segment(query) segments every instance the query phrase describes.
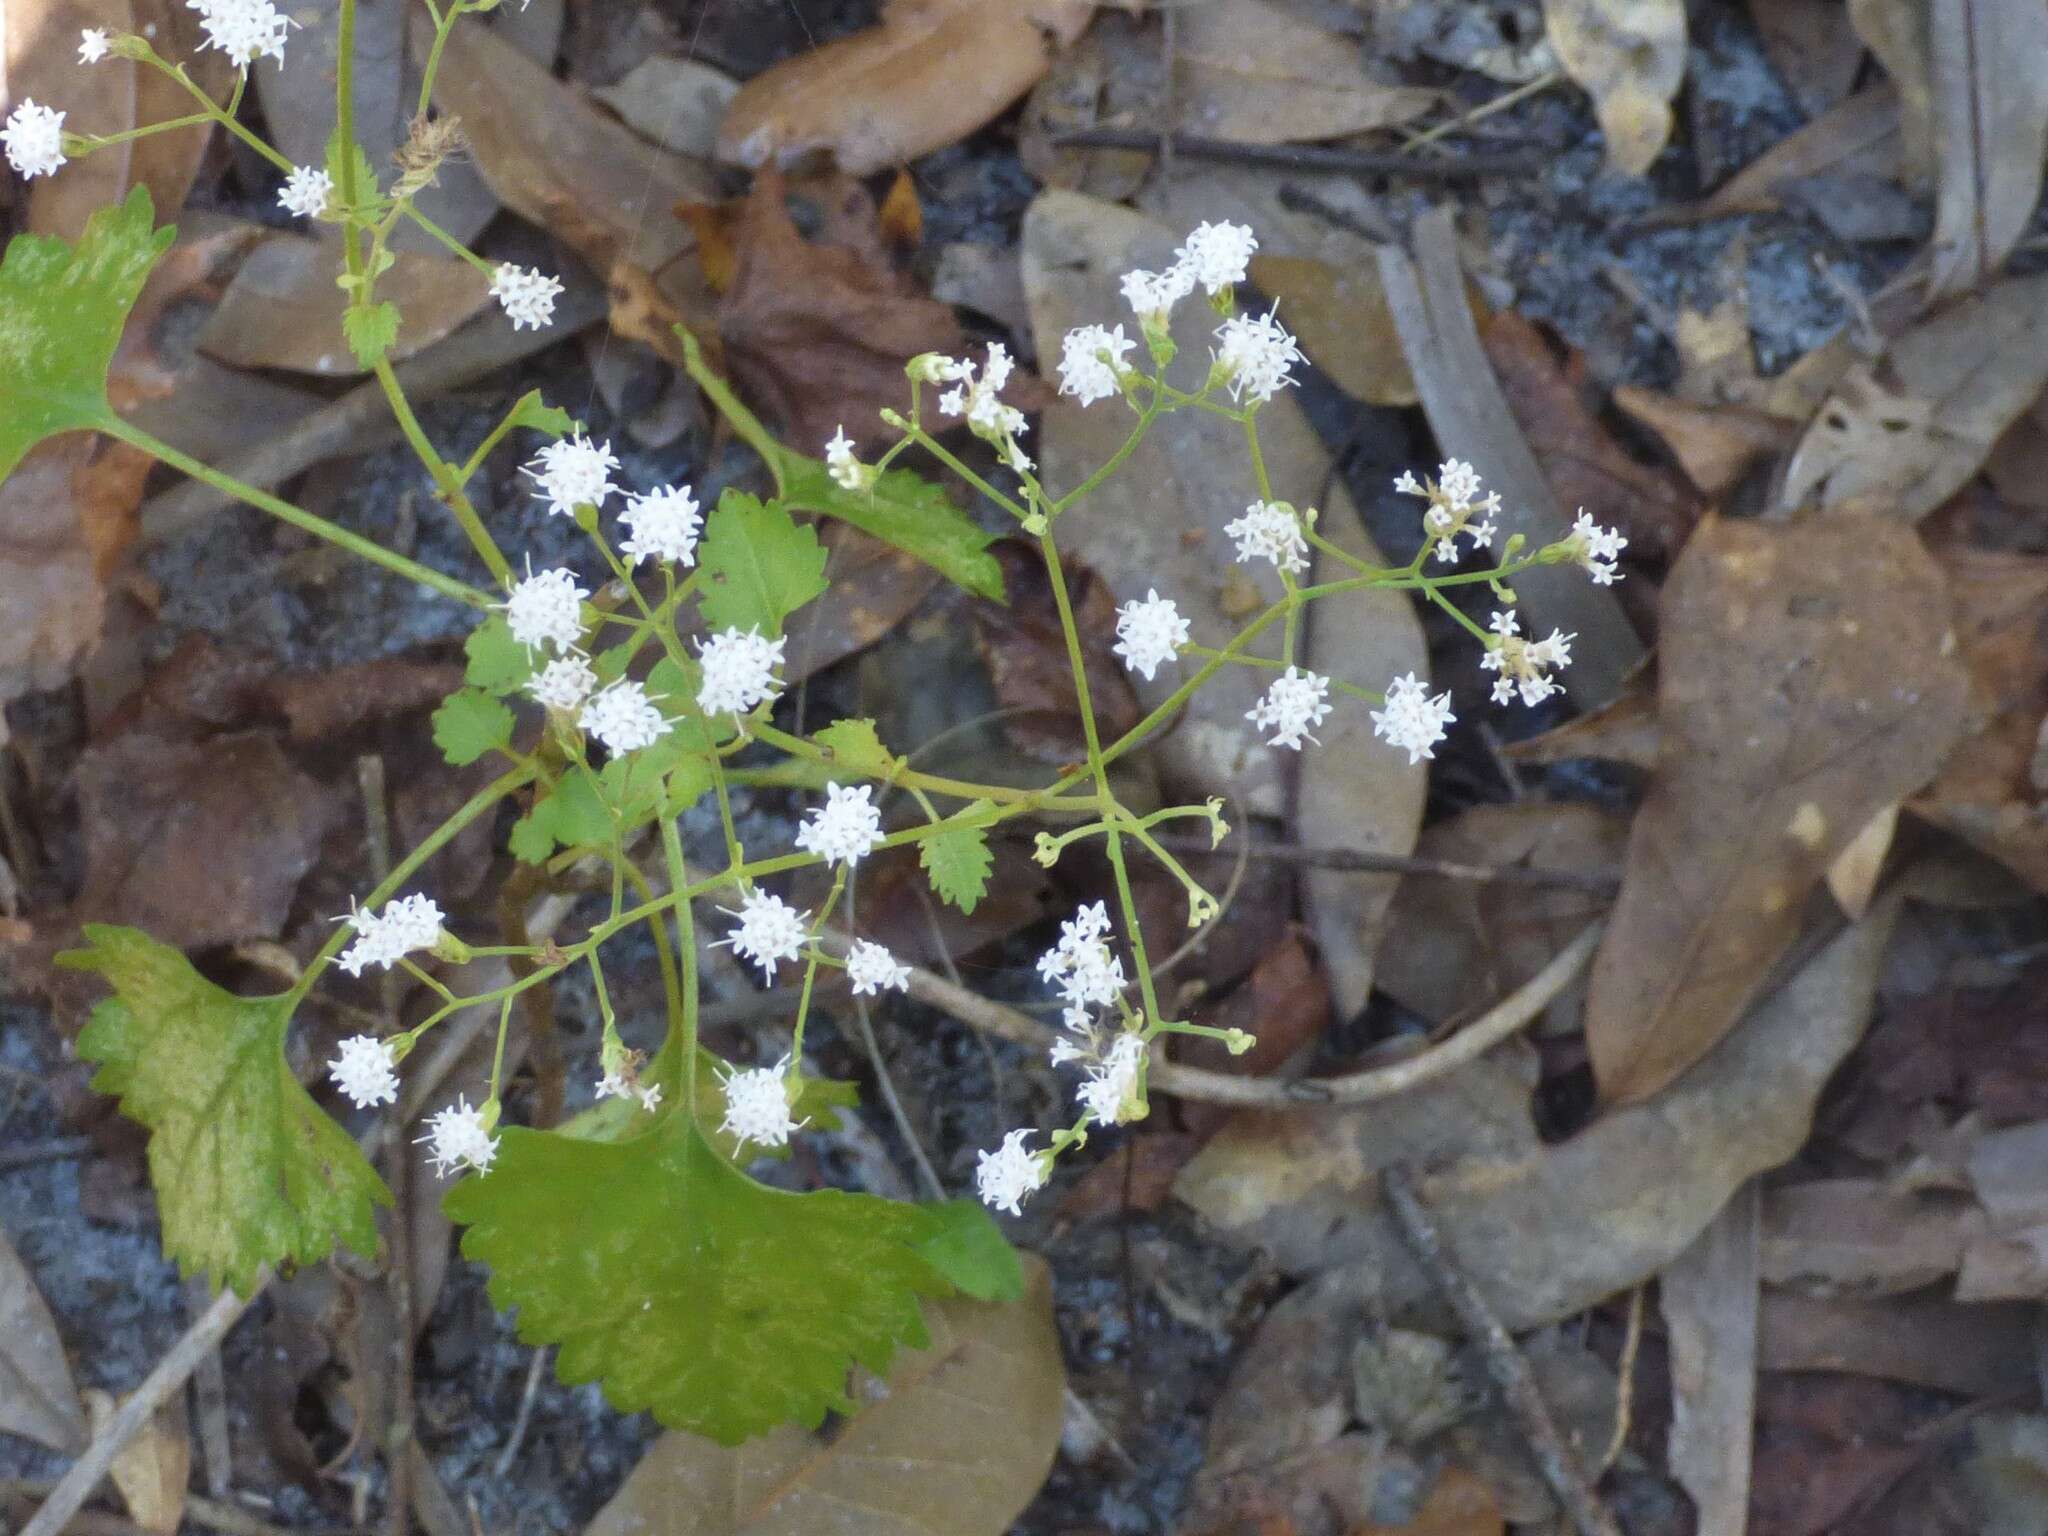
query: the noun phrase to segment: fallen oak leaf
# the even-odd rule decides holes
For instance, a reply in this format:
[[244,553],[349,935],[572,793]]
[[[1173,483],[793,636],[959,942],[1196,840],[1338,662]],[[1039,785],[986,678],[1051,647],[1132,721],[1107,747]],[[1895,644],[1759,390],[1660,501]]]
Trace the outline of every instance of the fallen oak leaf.
[[1054,51],[1077,40],[1095,11],[1090,0],[890,0],[878,25],[776,64],[745,84],[731,103],[718,135],[718,158],[756,170],[772,165],[788,167],[811,155],[827,151],[845,173],[865,176],[959,141],[1003,112],[1046,74]]
[[1781,525],[1717,520],[1703,525],[1674,567],[1663,594],[1659,688],[1662,762],[1631,831],[1621,892],[1593,968],[1587,1008],[1587,1043],[1602,1096],[1611,1102],[1641,1099],[1677,1077],[1734,1026],[1774,963],[1798,936],[1803,899],[1877,812],[1921,787],[1937,772],[1963,727],[1967,682],[1955,650],[1941,571],[1909,528],[1888,521],[1834,516]]

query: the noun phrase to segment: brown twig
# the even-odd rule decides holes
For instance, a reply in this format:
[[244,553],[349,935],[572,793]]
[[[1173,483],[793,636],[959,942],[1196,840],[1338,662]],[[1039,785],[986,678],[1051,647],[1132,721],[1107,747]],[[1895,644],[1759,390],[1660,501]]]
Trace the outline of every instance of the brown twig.
[[544,1376],[548,1347],[543,1345],[535,1348],[511,1432],[494,1465],[494,1473],[500,1480],[507,1476],[528,1432],[540,1384]]
[[1638,1285],[1631,1293],[1624,1340],[1617,1366],[1617,1392],[1613,1430],[1598,1466],[1602,1474],[1616,1462],[1625,1446],[1631,1428],[1636,1364],[1644,1330],[1646,1285]]
[[[1611,873],[1508,864],[1478,864],[1418,856],[1386,854],[1342,848],[1315,848],[1297,843],[1257,842],[1243,838],[1249,858],[1340,871],[1415,874],[1475,882],[1569,887],[1609,896],[1619,888],[1619,876]],[[1156,839],[1171,853],[1205,853],[1212,850],[1207,837],[1171,834]]]
[[1620,1527],[1600,1501],[1577,1452],[1559,1428],[1541,1394],[1529,1364],[1486,1300],[1454,1261],[1407,1168],[1394,1166],[1382,1170],[1381,1183],[1388,1206],[1407,1248],[1450,1305],[1485,1358],[1490,1375],[1545,1479],[1582,1536],[1623,1536]]
[[[197,1437],[208,1492],[216,1498],[224,1498],[233,1485],[232,1449],[225,1396],[224,1368],[218,1348],[203,1358],[195,1371],[193,1383]],[[200,1311],[211,1299],[203,1280],[195,1279],[186,1285],[188,1305]]]
[[1165,151],[1188,158],[1246,165],[1268,166],[1305,174],[1380,175],[1416,180],[1444,181],[1527,174],[1543,166],[1547,152],[1535,150],[1427,161],[1397,152],[1362,151],[1313,145],[1274,145],[1140,129],[1093,127],[1063,131],[1050,136],[1054,146]]

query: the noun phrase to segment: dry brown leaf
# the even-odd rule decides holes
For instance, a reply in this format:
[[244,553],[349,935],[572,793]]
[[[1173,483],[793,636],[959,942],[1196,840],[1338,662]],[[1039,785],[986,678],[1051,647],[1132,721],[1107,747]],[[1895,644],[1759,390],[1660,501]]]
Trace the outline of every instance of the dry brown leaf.
[[1159,30],[1140,16],[1106,9],[1076,44],[1061,50],[1026,104],[1019,130],[1018,153],[1023,166],[1041,183],[1118,203],[1130,197],[1144,184],[1154,160],[1154,151],[1055,145],[1052,137],[1063,131],[1101,126],[1128,128],[1163,122],[1169,97]]
[[[1424,408],[1443,453],[1474,463],[1489,488],[1504,497],[1500,532],[1540,546],[1564,537],[1573,515],[1552,493],[1539,461],[1523,435],[1484,350],[1473,318],[1450,210],[1439,207],[1415,219],[1415,256],[1391,247],[1380,250],[1382,280]],[[1516,579],[1525,615],[1536,630],[1558,628],[1578,637],[1565,687],[1580,708],[1594,707],[1616,696],[1645,653],[1613,592],[1586,582],[1581,571],[1536,567]]]
[[1849,93],[1861,64],[1863,45],[1851,26],[1845,6],[1831,0],[1747,0],[1746,9],[1773,66],[1807,118],[1817,118],[1835,106]]
[[1673,124],[1671,103],[1683,81],[1686,63],[1686,18],[1683,0],[1543,0],[1547,35],[1566,73],[1590,93],[1606,140],[1608,164],[1625,174],[1643,175],[1668,142]]
[[906,618],[941,579],[936,568],[835,518],[818,523],[818,536],[828,552],[827,574],[831,584],[826,597],[801,609],[788,625],[789,649],[784,677],[791,686],[876,643]]
[[1770,1290],[1763,1295],[1759,1333],[1759,1359],[1762,1370],[1846,1372],[1904,1382],[1973,1399],[2003,1397],[2037,1390],[2033,1362],[2037,1307],[2020,1303],[1961,1304],[1927,1295],[1870,1300],[1808,1296],[1795,1291]]
[[955,354],[963,349],[963,334],[951,309],[926,296],[911,278],[893,269],[879,250],[874,206],[863,188],[846,177],[815,182],[804,193],[826,204],[828,221],[871,247],[807,242],[791,219],[784,179],[772,169],[759,176],[733,227],[735,266],[731,286],[718,302],[717,329],[731,376],[751,402],[783,427],[785,440],[801,451],[817,453],[842,425],[856,444],[875,440],[886,430],[879,419],[882,409],[909,410],[908,358],[926,352]]
[[87,1440],[87,1420],[56,1325],[32,1277],[4,1232],[0,1232],[0,1431],[29,1438],[63,1454],[77,1454]]
[[861,177],[957,142],[1003,112],[1045,75],[1053,52],[1078,38],[1094,11],[1092,0],[1032,0],[1023,6],[1007,0],[890,0],[879,25],[776,64],[747,82],[733,100],[718,135],[719,157],[755,170],[773,163],[788,168],[811,155],[828,151],[843,171]]
[[1655,433],[1663,441],[1696,489],[1710,500],[1727,495],[1755,466],[1787,451],[1798,438],[1798,425],[1756,408],[1728,404],[1700,405],[1624,383],[1613,391],[1614,405]]
[[0,700],[61,685],[98,637],[103,613],[102,564],[96,553],[121,547],[129,533],[147,464],[132,474],[133,450],[103,446],[91,435],[71,434],[36,446],[0,485]]
[[1630,541],[1630,553],[1660,560],[1683,546],[1703,508],[1691,488],[1667,468],[1640,463],[1623,450],[1603,426],[1585,398],[1589,386],[1584,355],[1569,351],[1560,357],[1537,326],[1510,310],[1495,314],[1480,332],[1485,350],[1515,416],[1559,506],[1589,513],[1597,524],[1619,526]]
[[1587,1014],[1587,1043],[1603,1098],[1621,1102],[1645,1097],[1678,1076],[1729,1031],[1799,931],[1804,898],[1875,813],[1923,786],[1942,764],[1963,727],[1968,680],[1956,655],[1942,573],[1908,527],[1876,520],[1829,515],[1783,526],[1718,520],[1702,526],[1671,573],[1663,594],[1659,682],[1663,761],[1633,825],[1621,892],[1593,968]]
[[1814,177],[1888,176],[1897,174],[1901,153],[1900,105],[1896,90],[1880,83],[1849,97],[1780,142],[1732,177],[1698,208],[1708,218],[1743,212],[1769,212],[1781,207],[1784,187]]
[[1879,61],[1898,96],[1900,116],[1900,170],[1915,186],[1924,186],[1934,171],[1931,67],[1927,29],[1930,0],[1846,0],[1853,29]]
[[1786,513],[1806,505],[1916,520],[1946,502],[1989,458],[1998,437],[2030,407],[2048,380],[2048,276],[2018,276],[1929,316],[1890,344],[1876,368],[1851,369],[1841,380],[1787,463],[1778,503]]
[[1999,439],[1983,467],[1986,478],[2002,500],[2033,513],[2048,512],[2048,395],[2037,399]]
[[1873,1179],[1825,1179],[1778,1187],[1765,1193],[1762,1219],[1761,1276],[1767,1284],[1815,1293],[1869,1297],[1915,1291],[1955,1273],[1971,1238],[1985,1229],[1984,1217],[1963,1202],[1934,1195],[1903,1193]]
[[1672,1476],[1690,1494],[1698,1514],[1697,1536],[1745,1536],[1748,1524],[1755,1400],[1759,1287],[1758,1189],[1753,1179],[1745,1184],[1716,1218],[1659,1278],[1659,1303],[1667,1325],[1672,1381],[1672,1419],[1666,1459]]
[[1044,1482],[1059,1444],[1065,1387],[1060,1340],[1052,1315],[1050,1274],[1043,1261],[1026,1254],[1027,1290],[1020,1302],[993,1304],[957,1299],[926,1304],[931,1346],[902,1354],[885,1383],[869,1383],[865,1401],[829,1441],[794,1425],[732,1448],[680,1431],[657,1440],[617,1494],[586,1528],[590,1536],[1002,1536]]
[[[139,1433],[115,1457],[108,1471],[134,1523],[152,1536],[174,1536],[183,1516],[192,1460],[184,1393],[173,1393],[143,1424]],[[96,1436],[123,1402],[95,1388],[85,1394]]]
[[1278,303],[1310,363],[1346,394],[1372,405],[1411,406],[1418,398],[1380,282],[1376,265],[1361,264],[1338,268],[1312,257],[1260,254],[1250,264],[1251,284]]
[[[281,234],[260,244],[244,261],[199,335],[198,346],[219,362],[242,368],[271,368],[326,377],[353,377],[367,372],[349,348],[341,327],[349,296],[334,281],[343,258],[333,242]],[[476,315],[490,302],[489,278],[471,266],[443,255],[401,250],[378,286],[379,297],[396,304],[405,318],[389,356],[394,363],[424,350]]]
[[1654,677],[1647,667],[1631,675],[1622,693],[1600,708],[1532,738],[1507,744],[1502,750],[1509,760],[1533,764],[1548,764],[1587,758],[1624,764],[1647,773],[1655,769],[1661,757],[1662,735],[1657,714]]
[[480,173],[505,206],[569,244],[596,273],[609,273],[618,260],[647,271],[660,270],[689,245],[688,233],[668,212],[676,203],[714,199],[717,190],[706,165],[652,147],[489,27],[461,26],[451,32],[436,85],[436,106],[460,119]]
[[1693,1071],[1654,1099],[1608,1113],[1567,1142],[1543,1146],[1526,1120],[1509,1124],[1503,1090],[1482,1096],[1473,1090],[1502,1071],[1500,1052],[1431,1085],[1443,1107],[1437,1122],[1373,1128],[1375,1118],[1404,1114],[1405,1097],[1349,1110],[1243,1115],[1190,1164],[1176,1190],[1232,1248],[1265,1250],[1287,1274],[1319,1277],[1297,1294],[1312,1308],[1347,1299],[1395,1322],[1416,1315],[1436,1294],[1375,1199],[1369,1167],[1400,1159],[1433,1169],[1421,1187],[1448,1245],[1507,1326],[1518,1330],[1558,1321],[1657,1275],[1694,1239],[1745,1180],[1792,1157],[1807,1140],[1818,1095],[1864,1032],[1899,903],[1883,899],[1766,1000]]
[[1180,132],[1264,144],[1329,139],[1406,124],[1428,112],[1441,97],[1437,90],[1373,81],[1360,42],[1327,29],[1304,8],[1285,0],[1232,0],[1228,3],[1190,5],[1179,15],[1174,60],[1175,125]]
[[[1527,981],[1606,908],[1609,899],[1595,892],[1562,885],[1541,887],[1415,874],[1404,876],[1389,916],[1387,937],[1376,982],[1381,990],[1431,1021],[1442,1023],[1474,1013]],[[1564,870],[1592,875],[1616,874],[1627,835],[1627,821],[1588,804],[1532,801],[1477,806],[1426,830],[1416,847],[1417,856],[1446,862]],[[1575,1019],[1583,996],[1574,988],[1552,1005],[1551,1020]]]
[[2041,616],[2048,601],[2048,558],[1958,547],[1943,552],[1961,649],[1971,675],[1970,732],[1941,773],[1911,805],[1915,813],[1951,830],[2003,862],[2038,890],[2048,890],[2048,786],[2034,770],[2044,719],[2048,717],[2048,636],[2042,633]]
[[1936,182],[1936,217],[1930,274],[1930,297],[1957,294],[1982,285],[1993,275],[2026,232],[2041,196],[2048,134],[2048,9],[2034,0],[1931,0],[1928,13]]

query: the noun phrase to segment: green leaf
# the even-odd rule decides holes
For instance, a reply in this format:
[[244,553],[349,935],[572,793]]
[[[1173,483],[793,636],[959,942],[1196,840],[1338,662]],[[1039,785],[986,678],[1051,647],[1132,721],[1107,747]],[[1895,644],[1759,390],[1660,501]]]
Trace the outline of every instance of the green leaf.
[[830,753],[834,766],[842,766],[852,773],[885,780],[894,775],[898,761],[881,742],[874,721],[867,719],[845,718],[815,733],[812,741]]
[[367,154],[359,144],[343,141],[338,124],[330,135],[326,147],[323,166],[333,185],[337,199],[348,182],[343,170],[345,150],[352,152],[355,171],[355,191],[358,202],[366,206],[377,200],[379,191],[375,169]]
[[575,848],[610,844],[619,829],[597,774],[580,765],[571,768],[545,792],[511,830],[507,846],[521,861],[536,865],[547,861],[556,846]]
[[[950,826],[945,830],[920,842],[920,861],[935,892],[964,913],[971,913],[985,893],[993,858],[988,849],[985,826]],[[989,801],[976,801],[959,814],[965,818],[993,809]]]
[[526,648],[515,639],[504,614],[492,614],[465,639],[465,682],[500,697],[521,688],[533,675],[532,658]]
[[449,695],[432,716],[432,734],[436,745],[451,765],[460,766],[472,763],[493,750],[509,746],[514,723],[513,713],[505,703],[480,689],[466,687]]
[[894,469],[882,472],[870,489],[850,491],[832,480],[823,462],[783,449],[782,454],[782,501],[790,508],[833,516],[920,559],[966,590],[995,601],[1005,599],[1001,565],[987,549],[995,538],[949,499],[940,486],[911,471]]
[[977,1200],[960,1198],[929,1207],[937,1223],[936,1231],[920,1247],[920,1253],[961,1292],[980,1301],[1015,1301],[1023,1295],[1024,1269],[1017,1251],[1010,1245],[985,1207]]
[[566,410],[546,405],[540,390],[533,390],[521,397],[508,414],[506,421],[508,427],[532,429],[555,439],[565,436],[573,429],[574,421]]
[[367,370],[383,359],[397,340],[401,317],[398,308],[388,301],[379,301],[366,306],[353,304],[344,310],[342,324],[345,339],[358,363]]
[[113,416],[106,394],[107,373],[125,321],[152,267],[175,237],[174,228],[155,229],[150,195],[139,184],[122,204],[99,209],[91,217],[76,245],[53,237],[23,234],[9,243],[0,271],[0,454],[0,478],[6,478],[35,443],[58,432],[105,425]]
[[704,585],[700,608],[711,629],[757,630],[771,638],[781,635],[787,615],[826,591],[825,567],[827,555],[812,526],[797,524],[779,503],[765,503],[745,493],[727,490],[709,519],[698,557]]
[[91,1086],[120,1098],[121,1112],[149,1129],[148,1162],[162,1223],[164,1249],[187,1275],[204,1269],[216,1287],[226,1283],[247,1295],[264,1264],[316,1262],[328,1256],[338,1241],[367,1256],[378,1250],[373,1204],[391,1205],[391,1194],[349,1136],[312,1101],[286,1063],[283,1047],[291,1010],[289,997],[239,998],[201,977],[180,952],[130,928],[94,924],[83,931],[90,948],[62,953],[59,964],[100,974],[113,986],[116,996],[99,1004],[77,1042],[79,1055],[100,1065]]
[[505,1129],[492,1172],[463,1180],[443,1201],[450,1219],[467,1226],[461,1251],[491,1268],[489,1294],[498,1307],[517,1310],[518,1335],[531,1344],[558,1344],[557,1373],[569,1385],[596,1380],[619,1411],[651,1409],[659,1421],[733,1445],[788,1421],[815,1428],[829,1410],[848,1411],[847,1371],[855,1363],[882,1374],[900,1345],[923,1346],[927,1337],[917,1300],[947,1292],[947,1281],[918,1252],[938,1228],[925,1209],[833,1189],[797,1195],[759,1185],[717,1155],[685,1112],[670,1111],[644,1134],[613,1144],[515,1128]]
[[507,839],[508,850],[521,862],[537,866],[545,863],[552,854],[556,844],[552,823],[552,813],[546,810],[547,802],[542,801],[513,824]]

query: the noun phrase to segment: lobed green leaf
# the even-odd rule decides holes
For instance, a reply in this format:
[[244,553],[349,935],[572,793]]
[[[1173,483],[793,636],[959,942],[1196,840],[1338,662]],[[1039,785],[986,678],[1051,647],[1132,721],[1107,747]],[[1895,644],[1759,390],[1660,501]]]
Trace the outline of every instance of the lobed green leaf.
[[782,505],[728,489],[708,521],[697,555],[704,585],[700,608],[711,629],[757,630],[770,639],[780,635],[789,614],[826,591],[826,553],[813,527],[797,524]]
[[480,689],[465,687],[449,695],[434,712],[431,723],[434,742],[450,765],[461,766],[477,761],[489,752],[509,746],[515,720],[509,707],[500,699]]
[[1001,602],[1005,594],[1001,565],[987,549],[995,537],[950,500],[942,487],[909,470],[890,469],[879,474],[870,489],[848,490],[831,479],[824,462],[784,449],[781,456],[783,501],[787,507],[833,516],[929,564],[958,585],[982,597]]
[[[920,842],[920,861],[936,894],[963,912],[970,914],[985,894],[993,859],[987,845],[987,830],[980,826],[952,826]],[[969,815],[992,809],[988,801],[976,801],[960,814]]]

